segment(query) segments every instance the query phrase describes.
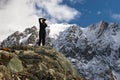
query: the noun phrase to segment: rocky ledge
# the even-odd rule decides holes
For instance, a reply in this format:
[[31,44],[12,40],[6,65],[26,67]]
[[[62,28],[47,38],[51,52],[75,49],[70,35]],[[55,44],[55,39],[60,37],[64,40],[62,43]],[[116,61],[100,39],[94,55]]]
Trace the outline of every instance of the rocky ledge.
[[51,48],[47,47],[39,47],[21,46],[13,46],[15,47],[7,48],[1,48],[0,53],[0,80],[83,80],[85,79],[81,77],[74,68],[74,67],[65,57],[65,56]]

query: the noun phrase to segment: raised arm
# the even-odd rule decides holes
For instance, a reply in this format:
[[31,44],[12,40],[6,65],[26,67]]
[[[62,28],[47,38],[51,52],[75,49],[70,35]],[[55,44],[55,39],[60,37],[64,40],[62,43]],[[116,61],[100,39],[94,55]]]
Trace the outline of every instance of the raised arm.
[[40,21],[44,18],[39,18],[39,23],[43,23]]

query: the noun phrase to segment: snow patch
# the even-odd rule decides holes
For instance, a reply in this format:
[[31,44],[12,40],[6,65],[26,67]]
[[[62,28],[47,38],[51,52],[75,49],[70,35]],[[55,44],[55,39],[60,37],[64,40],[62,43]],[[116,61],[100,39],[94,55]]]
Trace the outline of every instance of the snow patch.
[[49,36],[52,38],[57,39],[58,35],[59,37],[60,32],[62,32],[71,26],[73,25],[71,24],[51,24],[49,28],[50,30]]
[[21,39],[20,38],[20,43],[25,43],[31,35],[32,34],[28,34],[27,36]]

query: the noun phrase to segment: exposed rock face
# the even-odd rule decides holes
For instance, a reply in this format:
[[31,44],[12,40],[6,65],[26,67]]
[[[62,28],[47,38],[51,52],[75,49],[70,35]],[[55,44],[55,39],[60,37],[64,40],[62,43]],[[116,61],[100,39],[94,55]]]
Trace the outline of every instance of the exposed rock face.
[[[19,45],[19,41],[21,36],[20,37],[20,33],[21,32],[17,31],[11,35],[5,40],[1,43],[2,47],[6,46],[7,47],[14,45]],[[8,44],[9,44],[9,45],[8,46]]]
[[51,48],[47,47],[35,47],[37,48],[26,46],[17,46],[9,48],[12,49],[14,48],[15,52],[11,53],[12,52],[8,52],[1,50],[0,51],[0,79],[3,80],[84,80],[78,73],[74,68],[72,64],[60,53],[57,52]]
[[[120,32],[120,28],[117,24],[113,23],[109,24],[103,21],[102,22],[92,25],[85,29],[84,33],[86,36],[87,37],[90,48],[88,51],[87,49],[88,53],[83,53],[85,54],[89,54],[86,56],[90,59],[86,60],[86,58],[85,58],[81,60],[81,56],[79,60],[79,57],[76,57],[77,60],[73,63],[78,65],[75,66],[80,68],[77,69],[79,69],[80,73],[84,75],[87,79],[94,80],[108,80],[112,79],[115,80],[119,80],[120,78],[118,75],[120,75],[120,72],[118,70],[119,63],[118,63],[120,59],[120,55],[119,57],[120,51],[119,53],[120,45],[120,38],[119,36]],[[82,72],[83,70],[83,73],[80,72]]]
[[[86,46],[87,45],[87,41],[86,37],[82,34],[83,32],[80,27],[76,26],[72,26],[60,34],[60,36],[54,41],[53,46],[54,48],[63,53],[67,56],[72,56],[73,57],[77,54],[75,53],[79,53],[81,51],[80,46],[85,45]],[[79,44],[79,42],[82,42],[82,44]]]

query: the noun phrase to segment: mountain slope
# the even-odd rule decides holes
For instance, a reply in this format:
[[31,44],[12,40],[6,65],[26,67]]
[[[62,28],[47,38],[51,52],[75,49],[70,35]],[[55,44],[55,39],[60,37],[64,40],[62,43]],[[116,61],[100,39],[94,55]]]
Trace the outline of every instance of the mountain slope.
[[77,59],[79,57],[74,58],[77,60],[75,62],[76,66],[79,70],[81,74],[83,74],[87,78],[91,80],[108,80],[112,79],[115,80],[119,80],[120,78],[118,75],[120,75],[119,67],[120,55],[120,38],[119,36],[120,32],[120,28],[117,24],[113,23],[108,24],[107,22],[102,21],[99,23],[91,25],[88,27],[87,28],[84,32],[85,36],[86,34],[87,40],[88,38],[89,45],[91,49],[89,49],[88,53],[84,53],[89,55],[87,57],[92,55],[92,58],[88,60],[87,61],[84,57],[84,60],[80,61],[81,60]]

